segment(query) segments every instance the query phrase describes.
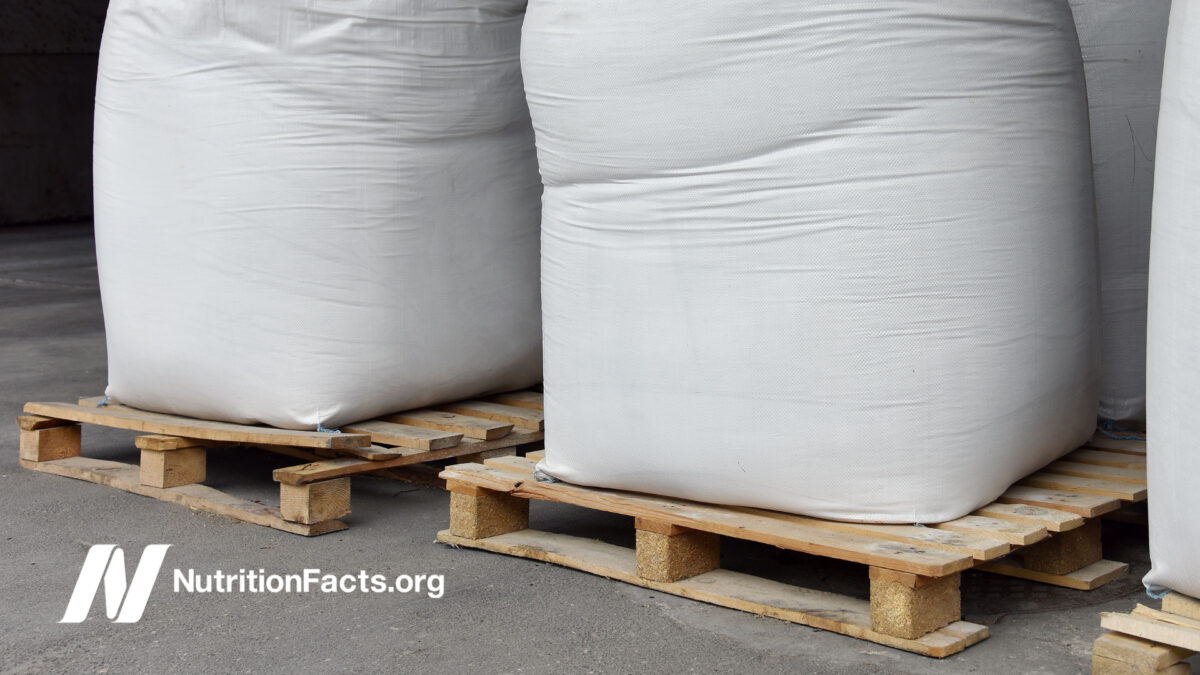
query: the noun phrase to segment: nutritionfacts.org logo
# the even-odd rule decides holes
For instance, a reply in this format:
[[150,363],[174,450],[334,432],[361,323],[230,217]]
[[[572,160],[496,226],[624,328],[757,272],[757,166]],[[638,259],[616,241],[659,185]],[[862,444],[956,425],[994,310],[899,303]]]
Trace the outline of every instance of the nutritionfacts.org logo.
[[[324,572],[318,568],[307,568],[297,573],[270,573],[263,569],[229,572],[221,570],[198,572],[195,568],[173,570],[172,591],[178,594],[284,593],[389,594],[420,595],[434,600],[443,597],[445,590],[444,574],[404,574],[392,576],[364,571],[340,574]],[[170,545],[158,544],[146,546],[132,576],[128,578],[124,550],[113,544],[103,544],[90,547],[60,623],[81,623],[86,619],[98,593],[104,589],[106,616],[115,623],[134,623],[142,618]]]

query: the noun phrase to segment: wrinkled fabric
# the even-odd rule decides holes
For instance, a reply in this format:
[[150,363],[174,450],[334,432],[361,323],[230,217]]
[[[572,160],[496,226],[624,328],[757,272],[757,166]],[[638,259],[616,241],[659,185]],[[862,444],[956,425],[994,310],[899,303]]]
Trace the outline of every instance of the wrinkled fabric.
[[331,427],[399,409],[530,385],[541,379],[538,237],[540,183],[519,67],[519,42],[524,6],[522,0],[257,0],[253,2],[112,0],[104,35],[98,84],[95,135],[96,240],[109,353],[109,395],[135,407],[205,418],[304,429]]
[[610,3],[532,0],[524,28],[522,62],[544,184],[542,263],[547,435],[543,472],[569,482],[858,521],[931,522],[957,518],[995,499],[1008,485],[1082,443],[1091,435],[1098,401],[1098,301],[1094,212],[1086,101],[1079,47],[1068,5],[1063,1],[913,0]]
[[1150,262],[1147,383],[1147,447],[1149,530],[1152,569],[1145,579],[1147,586],[1170,589],[1200,599],[1200,492],[1195,483],[1200,474],[1200,453],[1193,425],[1200,402],[1200,243],[1200,53],[1200,3],[1180,0],[1171,9],[1159,123]]
[[1158,108],[1170,0],[1070,0],[1080,39],[1088,94],[1099,238],[1101,291],[1102,377],[1099,417],[1108,420],[1145,422],[1146,312],[1150,230]]

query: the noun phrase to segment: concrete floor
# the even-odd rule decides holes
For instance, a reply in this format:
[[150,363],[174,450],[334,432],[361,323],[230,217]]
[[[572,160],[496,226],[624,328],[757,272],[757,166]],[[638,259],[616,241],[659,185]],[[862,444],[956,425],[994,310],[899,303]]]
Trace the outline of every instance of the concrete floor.
[[[434,533],[447,525],[448,498],[444,492],[392,481],[356,477],[350,530],[308,539],[69,479],[26,471],[18,466],[16,425],[0,423],[0,610],[0,672],[241,672],[417,670],[511,672],[572,672],[1071,673],[1088,672],[1091,642],[1098,636],[1100,611],[1127,611],[1145,598],[1138,580],[1148,567],[1144,528],[1106,523],[1106,557],[1133,563],[1132,576],[1089,594],[971,572],[964,575],[964,618],[990,626],[992,638],[958,655],[938,662],[833,634],[665,595],[546,564],[435,544]],[[0,407],[9,418],[28,400],[67,400],[102,392],[106,380],[104,340],[90,224],[0,229]],[[169,571],[174,567],[204,571],[254,569],[295,573],[309,566],[336,573],[445,574],[447,591],[441,599],[388,595],[193,595],[172,593]],[[76,625],[58,624],[90,543],[119,543],[133,559],[149,543],[173,545],[142,621],[134,624],[110,624],[97,597],[90,620]],[[724,548],[725,565],[807,585],[866,596],[865,569],[734,541]],[[226,449],[210,453],[209,484],[240,495],[268,500],[277,494],[268,469],[294,461]],[[533,526],[550,528],[568,518],[595,537],[628,542],[631,524],[625,519],[537,503]],[[84,433],[85,456],[135,461],[130,433],[91,429]]]

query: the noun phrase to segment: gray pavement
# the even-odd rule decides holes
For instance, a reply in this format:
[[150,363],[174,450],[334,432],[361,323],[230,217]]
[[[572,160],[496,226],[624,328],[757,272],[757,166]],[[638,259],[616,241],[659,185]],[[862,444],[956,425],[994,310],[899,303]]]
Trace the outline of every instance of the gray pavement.
[[[379,479],[356,478],[348,531],[307,539],[86,483],[24,470],[18,465],[16,425],[0,425],[0,672],[365,672],[382,671],[493,672],[1088,673],[1091,642],[1098,636],[1100,611],[1127,611],[1145,598],[1138,581],[1148,566],[1144,528],[1106,522],[1106,557],[1133,563],[1133,574],[1091,594],[971,572],[964,575],[964,618],[990,626],[992,637],[958,656],[936,661],[813,629],[698,603],[545,564],[438,545],[433,536],[448,523],[448,496],[439,490]],[[66,400],[102,392],[106,379],[104,339],[90,223],[0,229],[0,410],[11,419],[28,400]],[[201,571],[251,569],[290,573],[317,567],[326,573],[445,574],[446,592],[440,599],[404,595],[174,594],[169,571],[176,567]],[[141,622],[111,624],[98,597],[89,619],[82,624],[59,624],[89,544],[118,543],[127,551],[129,573],[145,544],[173,545]],[[866,569],[731,541],[724,550],[724,566],[772,575],[798,584],[866,596]],[[209,485],[265,501],[278,495],[268,470],[294,461],[231,449],[210,452]],[[628,542],[631,525],[626,519],[535,503],[534,526],[550,528],[570,520],[576,529],[607,540]],[[129,433],[85,429],[84,456],[136,461]]]

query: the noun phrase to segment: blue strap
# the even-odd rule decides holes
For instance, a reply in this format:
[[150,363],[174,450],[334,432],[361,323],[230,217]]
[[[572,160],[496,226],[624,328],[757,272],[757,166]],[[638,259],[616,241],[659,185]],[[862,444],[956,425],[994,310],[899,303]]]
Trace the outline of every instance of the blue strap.
[[1156,587],[1147,587],[1146,593],[1149,597],[1153,599],[1160,600],[1164,597],[1172,592],[1170,589],[1163,588],[1161,592],[1156,593],[1153,589]]
[[1097,430],[1110,438],[1117,440],[1146,440],[1146,435],[1134,432],[1130,432],[1117,430],[1115,421],[1111,420],[1106,420],[1097,426]]
[[106,406],[108,403],[111,397],[105,396],[102,400],[97,403],[96,406],[97,408]]
[[341,433],[339,429],[335,429],[327,428],[318,423],[316,429],[319,432],[335,434],[339,434]]

